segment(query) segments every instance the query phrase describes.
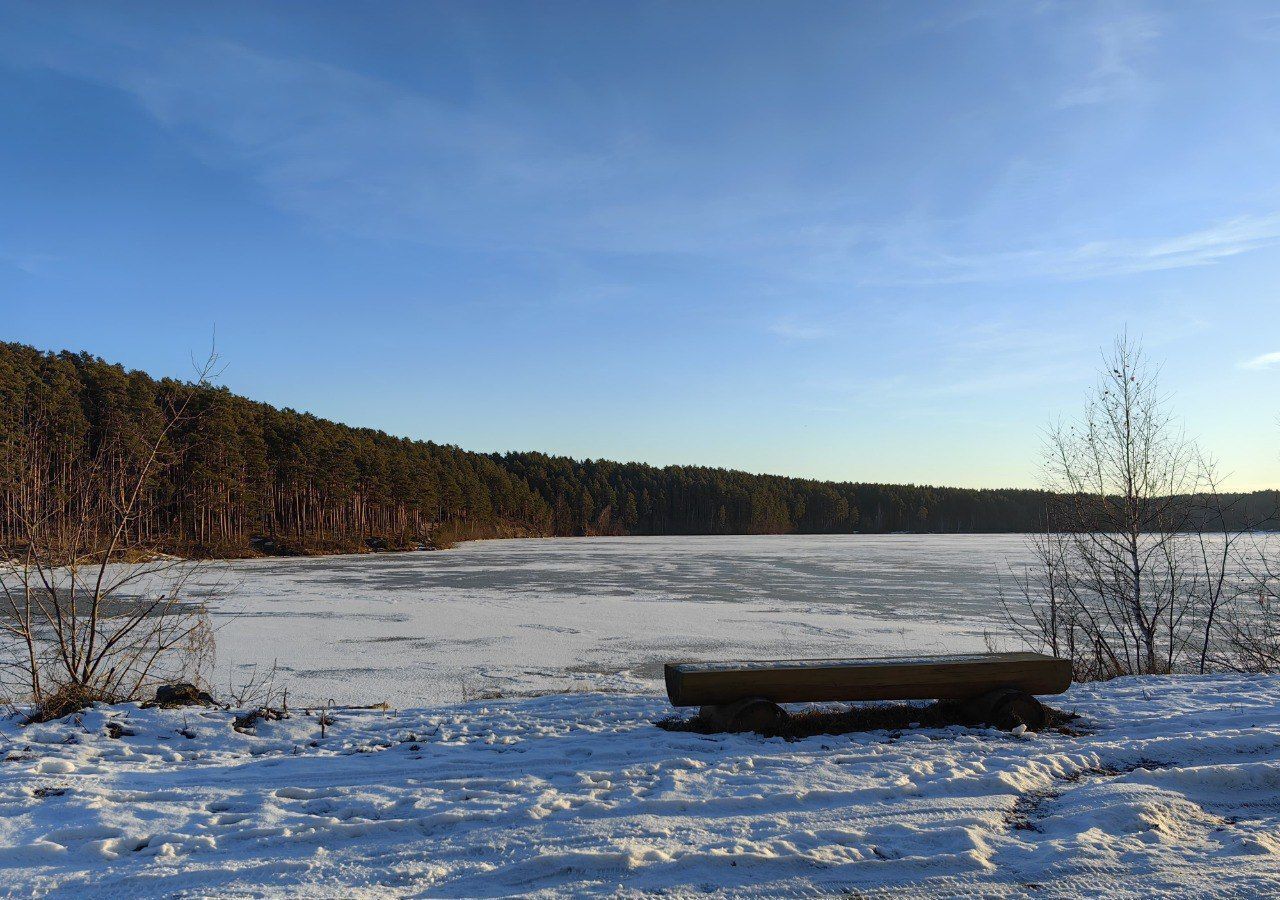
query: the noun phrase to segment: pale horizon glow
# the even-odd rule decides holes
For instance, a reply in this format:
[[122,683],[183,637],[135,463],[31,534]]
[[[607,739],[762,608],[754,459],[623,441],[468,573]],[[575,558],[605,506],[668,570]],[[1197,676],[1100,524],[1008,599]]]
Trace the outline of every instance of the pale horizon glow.
[[703,465],[834,480],[991,487],[1035,487],[1044,428],[1080,411],[1105,349],[1123,329],[1142,340],[1184,425],[1243,490],[1280,486],[1280,183],[1274,152],[1280,134],[1280,20],[1271,4],[1015,3],[612,4],[228,2],[206,6],[15,1],[0,7],[0,94],[5,105],[0,230],[0,339],[92,353],[159,376],[185,376],[215,328],[227,386],[241,395],[351,424],[482,451],[537,450],[583,458]]

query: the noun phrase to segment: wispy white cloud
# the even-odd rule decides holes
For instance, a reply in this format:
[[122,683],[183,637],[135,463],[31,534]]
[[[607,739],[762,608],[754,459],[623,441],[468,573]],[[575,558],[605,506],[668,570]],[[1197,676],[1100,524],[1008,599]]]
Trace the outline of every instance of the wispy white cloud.
[[[41,46],[0,45],[9,57],[121,90],[211,166],[233,169],[255,184],[269,203],[334,231],[473,249],[558,254],[557,260],[579,255],[650,254],[731,265],[760,284],[817,283],[819,292],[859,285],[921,286],[1039,279],[1078,280],[1211,264],[1280,242],[1280,213],[1233,216],[1240,208],[1225,207],[1219,220],[1145,237],[1118,215],[1102,233],[1097,218],[1075,219],[1067,159],[1013,156],[1009,181],[956,200],[947,196],[963,178],[922,189],[906,212],[855,173],[833,170],[816,190],[798,177],[805,155],[782,149],[768,161],[724,174],[734,149],[717,143],[667,143],[640,119],[625,119],[624,125],[567,132],[548,119],[521,115],[480,92],[453,100],[337,65],[209,37],[198,30],[149,31],[118,15],[78,22],[50,14],[51,30],[76,33]],[[1161,28],[1151,17],[1130,14],[1089,26],[1096,54],[1067,96],[1071,104],[1095,103],[1123,95],[1141,75],[1139,62]],[[786,340],[817,340],[830,326],[786,315],[765,327]],[[978,4],[956,19],[1005,16],[1007,7]],[[1041,98],[1052,107],[1056,80]]]
[[1280,13],[1268,11],[1261,12],[1251,11],[1239,17],[1239,33],[1242,38],[1249,40],[1275,42],[1280,41]]
[[994,282],[1034,278],[1076,280],[1209,265],[1240,254],[1280,244],[1280,214],[1239,216],[1180,234],[1143,239],[1127,238],[1098,239],[1075,244],[983,253],[959,253],[949,250],[941,239],[932,244],[917,240],[898,246],[894,251],[904,265],[903,274],[884,278],[891,283],[934,284]]
[[950,412],[991,397],[1006,397],[1043,390],[1047,385],[1071,383],[1090,371],[1094,346],[1088,330],[1068,325],[1053,328],[1033,327],[1026,321],[1005,320],[973,310],[969,313],[954,310],[933,315],[921,310],[898,324],[911,330],[915,337],[912,347],[893,365],[893,375],[866,370],[854,359],[846,371],[841,360],[824,361],[822,370],[815,370],[802,380],[803,387],[819,396],[835,397],[885,407],[927,405],[930,410]]
[[1084,106],[1131,98],[1140,95],[1146,84],[1139,67],[1141,57],[1147,53],[1151,44],[1160,34],[1159,24],[1153,16],[1131,14],[1104,20],[1090,30],[1094,53],[1090,67],[1078,81],[1063,91],[1058,100],[1060,107]]
[[[979,372],[967,372],[954,365],[937,366],[922,363],[918,373],[885,378],[865,377],[817,376],[804,380],[801,386],[820,395],[841,397],[879,406],[908,408],[920,404],[945,404],[950,401],[966,401],[995,396],[1006,397],[1078,378],[1083,370],[1079,363],[1062,360],[1015,366],[990,366]],[[944,407],[930,406],[936,410]]]
[[429,241],[447,234],[471,246],[490,245],[545,229],[563,196],[579,196],[607,172],[600,154],[564,145],[535,130],[516,126],[494,110],[449,103],[430,94],[326,62],[257,49],[241,42],[178,31],[159,32],[121,22],[118,17],[94,18],[87,13],[58,23],[54,38],[39,46],[0,45],[9,60],[109,86],[129,96],[191,152],[212,167],[238,171],[254,181],[272,205],[345,233]]
[[821,339],[832,335],[832,328],[828,325],[812,321],[806,321],[794,316],[786,316],[775,320],[768,325],[768,330],[776,336],[793,341],[809,341]]
[[51,267],[59,261],[61,257],[46,253],[17,251],[0,249],[0,262],[8,265],[29,275],[40,275],[47,274]]
[[1262,370],[1276,367],[1280,367],[1280,351],[1260,354],[1239,364],[1242,369],[1256,370]]

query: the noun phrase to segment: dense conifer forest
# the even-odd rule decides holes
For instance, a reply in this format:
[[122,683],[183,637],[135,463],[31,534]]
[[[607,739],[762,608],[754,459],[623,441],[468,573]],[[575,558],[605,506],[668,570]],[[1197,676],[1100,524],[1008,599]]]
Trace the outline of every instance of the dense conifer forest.
[[[227,556],[254,552],[315,552],[446,545],[460,539],[506,536],[920,532],[1020,532],[1042,528],[1046,494],[1026,489],[983,490],[907,485],[826,482],[713,468],[570,459],[533,452],[486,454],[345,425],[239,397],[224,388],[157,379],[82,353],[40,351],[20,344],[0,343],[0,452],[5,454],[0,486],[6,501],[0,537],[19,538],[10,500],[36,483],[51,493],[88,464],[101,469],[102,496],[90,502],[106,504],[128,484],[132,452],[157,437],[167,406],[179,392],[193,397],[188,413],[164,439],[163,465],[132,528],[132,542],[185,553]],[[41,444],[42,478],[32,481],[9,449],[21,433]],[[1274,507],[1275,492],[1240,498],[1239,516]]]

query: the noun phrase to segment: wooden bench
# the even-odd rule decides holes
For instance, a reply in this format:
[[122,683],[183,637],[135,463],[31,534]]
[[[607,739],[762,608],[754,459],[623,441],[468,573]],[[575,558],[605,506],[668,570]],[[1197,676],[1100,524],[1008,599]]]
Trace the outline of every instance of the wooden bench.
[[785,722],[786,712],[777,704],[797,702],[935,699],[960,702],[965,719],[1011,729],[1021,723],[1036,731],[1045,724],[1045,711],[1034,695],[1060,694],[1071,685],[1071,661],[1035,653],[995,653],[905,658],[854,659],[739,662],[671,662],[664,667],[668,697],[674,706],[700,706],[704,716],[726,730],[778,731]]

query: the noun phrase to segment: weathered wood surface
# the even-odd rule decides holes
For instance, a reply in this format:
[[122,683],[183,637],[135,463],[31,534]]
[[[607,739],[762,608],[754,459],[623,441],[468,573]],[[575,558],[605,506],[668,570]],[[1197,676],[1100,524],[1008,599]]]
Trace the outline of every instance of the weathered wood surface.
[[699,663],[670,663],[665,666],[667,693],[674,706],[721,705],[747,698],[764,698],[777,703],[819,701],[937,699],[944,700],[967,700],[1000,688],[1014,688],[1032,695],[1059,694],[1071,684],[1071,662],[1036,653],[1001,653],[902,658]]

